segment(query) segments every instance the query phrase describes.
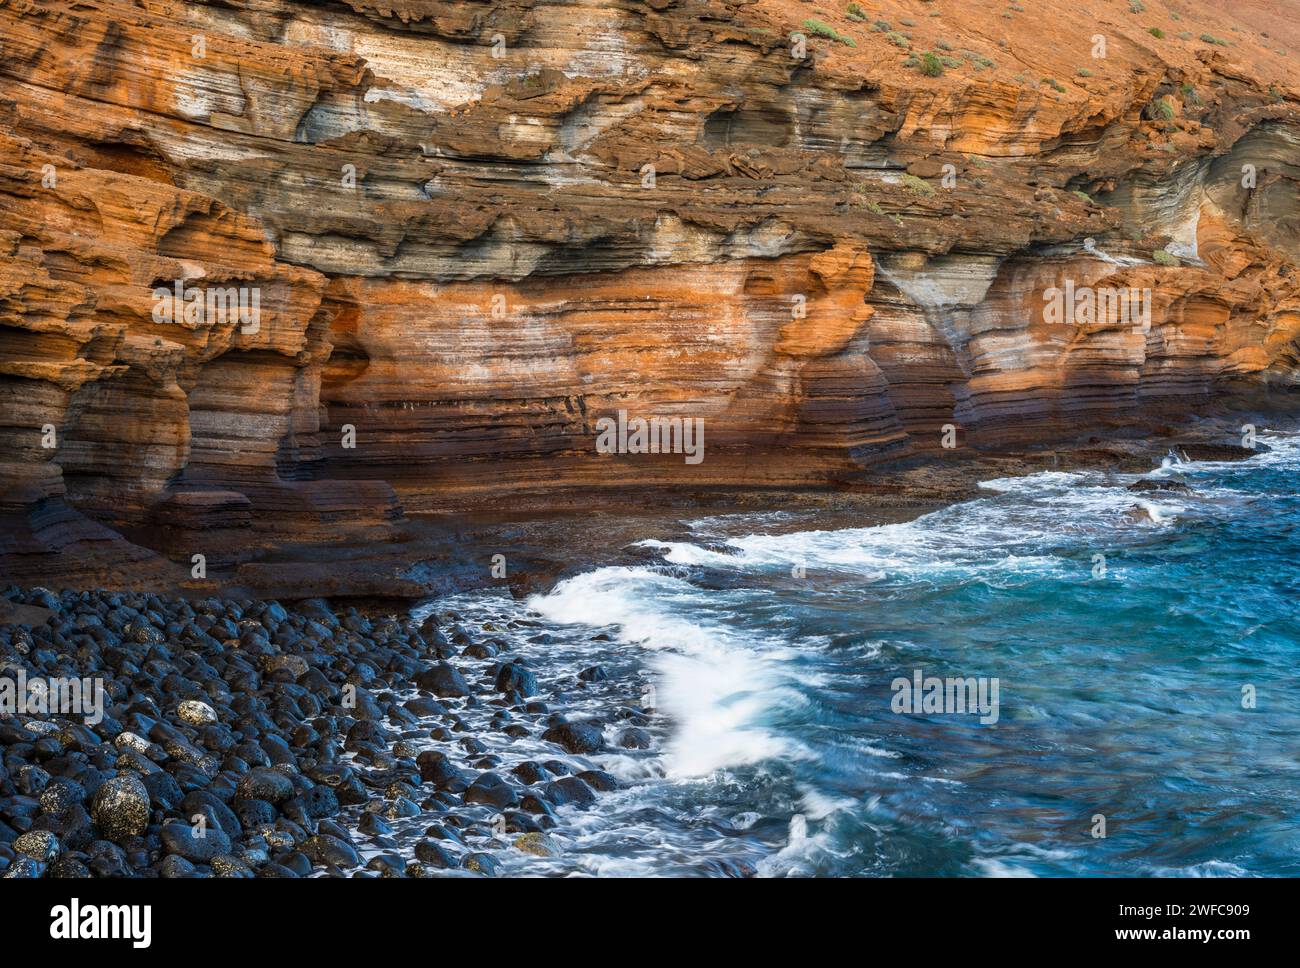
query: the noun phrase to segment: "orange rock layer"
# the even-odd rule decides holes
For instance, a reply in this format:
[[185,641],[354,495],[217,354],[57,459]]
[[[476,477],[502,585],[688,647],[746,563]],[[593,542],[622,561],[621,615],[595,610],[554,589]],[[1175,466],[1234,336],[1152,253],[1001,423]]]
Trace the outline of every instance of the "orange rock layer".
[[[946,427],[967,447],[1015,447],[1072,436],[1158,410],[1180,415],[1229,392],[1290,392],[1300,372],[1300,110],[1294,31],[1268,32],[1270,5],[1255,1],[1235,21],[1231,3],[991,2],[912,0],[851,4],[770,0],[530,0],[367,3],[0,0],[0,510],[6,522],[0,573],[37,578],[55,555],[115,546],[115,532],[183,561],[200,532],[219,566],[286,535],[327,540],[361,524],[377,535],[404,513],[500,504],[565,488],[804,485],[832,482],[885,459],[939,450]],[[620,414],[703,421],[706,455],[597,453],[597,421]],[[1069,288],[1147,293],[1148,319],[1058,318],[1050,294]],[[157,294],[181,287],[257,293],[257,322],[216,311],[159,317]],[[1300,6],[1273,3],[1278,22],[1293,23]]]

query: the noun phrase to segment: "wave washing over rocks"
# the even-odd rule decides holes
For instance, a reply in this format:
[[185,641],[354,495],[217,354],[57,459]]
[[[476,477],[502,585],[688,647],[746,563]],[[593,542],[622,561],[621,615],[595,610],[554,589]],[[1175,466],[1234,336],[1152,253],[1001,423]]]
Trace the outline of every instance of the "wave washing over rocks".
[[[1294,818],[1276,809],[1249,829],[1222,824],[1246,793],[1263,803],[1288,802],[1298,774],[1284,738],[1300,727],[1295,711],[1270,705],[1266,717],[1239,704],[1240,684],[1283,696],[1294,668],[1298,436],[1266,433],[1250,460],[1169,458],[1145,474],[1063,470],[984,480],[979,496],[899,523],[830,529],[822,511],[721,515],[682,522],[691,540],[636,542],[636,563],[593,566],[523,600],[489,589],[442,597],[403,616],[375,616],[313,600],[295,604],[7,589],[0,604],[0,679],[102,678],[105,706],[90,718],[29,712],[0,721],[0,864],[5,876],[106,876],[861,875],[1294,874]],[[985,673],[1002,683],[997,723],[946,715],[897,715],[889,684],[916,671]],[[1134,809],[1193,818],[1179,837],[1144,823]],[[1083,833],[1099,809],[1115,824],[1116,836],[1096,842]],[[1242,787],[1241,762],[1268,764]]]

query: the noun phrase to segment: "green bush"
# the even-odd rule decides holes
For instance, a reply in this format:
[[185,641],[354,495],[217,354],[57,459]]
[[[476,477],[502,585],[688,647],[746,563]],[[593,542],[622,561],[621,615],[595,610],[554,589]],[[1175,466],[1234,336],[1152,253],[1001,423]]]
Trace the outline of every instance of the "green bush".
[[867,13],[856,3],[849,3],[846,10],[846,16],[850,19],[856,21],[867,21]]
[[927,181],[909,173],[905,173],[900,177],[905,187],[914,194],[924,196],[932,196],[936,193],[934,189]]
[[1147,30],[1151,35],[1157,39],[1163,39],[1165,35],[1164,31],[1158,27],[1152,27]]
[[1093,72],[1086,68],[1079,68],[1077,72],[1078,76],[1086,78],[1093,76]]
[[1165,249],[1161,249],[1153,252],[1153,260],[1158,264],[1164,266],[1179,266],[1180,262],[1174,255]]
[[1174,120],[1176,116],[1175,110],[1171,102],[1166,98],[1162,98],[1156,104],[1156,111],[1159,118],[1168,121]]
[[803,21],[803,27],[810,35],[833,40],[847,45],[851,47],[856,47],[856,42],[848,36],[840,34],[831,26],[819,20],[813,18],[809,18]]
[[1212,35],[1207,33],[1200,34],[1200,40],[1213,45],[1224,46],[1228,46],[1227,41],[1217,38]]
[[926,51],[921,55],[920,62],[920,71],[923,75],[931,77],[937,77],[943,74],[944,68],[943,62],[932,52]]

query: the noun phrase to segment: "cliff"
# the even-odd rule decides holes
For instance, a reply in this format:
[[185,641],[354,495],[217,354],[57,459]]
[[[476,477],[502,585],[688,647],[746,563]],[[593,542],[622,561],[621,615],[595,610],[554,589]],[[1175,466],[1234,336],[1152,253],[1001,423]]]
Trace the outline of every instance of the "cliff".
[[[1298,3],[922,0],[850,4],[788,0],[541,0],[307,3],[288,0],[0,0],[0,578],[35,581],[56,573],[151,581],[201,551],[220,569],[284,540],[381,539],[403,515],[542,500],[561,489],[826,485],[892,459],[956,449],[1024,448],[1152,416],[1176,420],[1216,400],[1291,392],[1300,371],[1300,97],[1294,66],[1300,42]],[[619,413],[703,421],[706,456],[597,453],[596,422]],[[1134,293],[1144,314],[1060,312],[1058,293]]]

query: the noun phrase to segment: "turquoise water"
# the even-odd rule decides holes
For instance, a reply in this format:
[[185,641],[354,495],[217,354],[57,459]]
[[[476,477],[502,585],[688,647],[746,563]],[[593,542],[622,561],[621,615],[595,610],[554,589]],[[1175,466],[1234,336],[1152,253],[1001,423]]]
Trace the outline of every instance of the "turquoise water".
[[[595,758],[630,784],[595,810],[569,816],[553,873],[844,875],[1300,875],[1300,707],[1295,700],[1300,643],[1298,556],[1300,444],[1274,435],[1268,452],[1241,463],[1178,463],[1147,476],[1186,481],[1192,493],[1134,493],[1126,487],[1140,475],[1053,473],[983,483],[984,496],[899,525],[818,531],[816,515],[733,516],[692,522],[695,541],[652,545],[662,566],[596,568],[520,605],[480,596],[460,603],[467,613],[500,621],[505,611],[557,638],[533,659],[544,674],[568,675],[568,663],[602,661],[629,693],[648,689],[655,748]],[[892,681],[924,676],[997,679],[997,722],[958,712],[895,712]]]

